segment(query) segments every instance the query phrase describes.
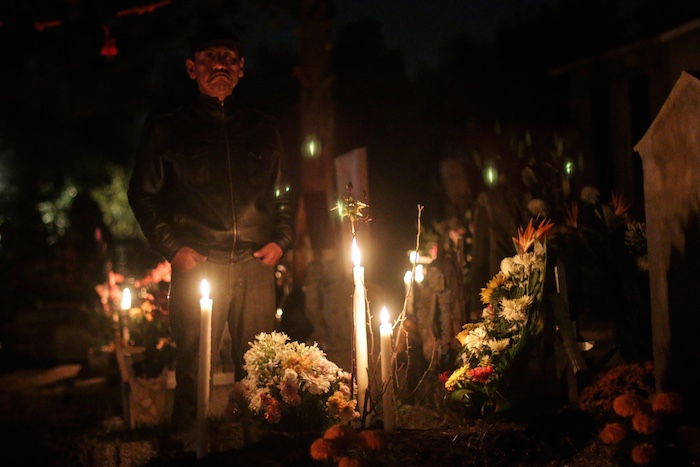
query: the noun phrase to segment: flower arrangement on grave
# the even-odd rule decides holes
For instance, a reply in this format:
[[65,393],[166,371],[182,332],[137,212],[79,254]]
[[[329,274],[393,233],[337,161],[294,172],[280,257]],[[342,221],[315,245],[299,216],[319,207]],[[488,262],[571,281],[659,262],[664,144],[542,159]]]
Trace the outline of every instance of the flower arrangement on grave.
[[544,220],[535,228],[532,219],[525,229],[519,228],[518,237],[513,239],[517,255],[502,259],[501,270],[481,290],[481,299],[484,306],[481,321],[465,324],[462,331],[456,336],[462,346],[457,357],[461,365],[449,375],[443,374],[442,378],[450,400],[470,412],[482,415],[494,409],[503,396],[498,389],[516,358],[542,330],[542,322],[539,310],[543,292],[546,264],[546,238],[554,224]]
[[248,408],[253,415],[263,420],[277,430],[297,432],[323,429],[335,423],[348,423],[360,417],[356,409],[357,401],[351,397],[351,375],[326,358],[325,354],[316,344],[310,345],[293,341],[284,333],[276,332],[258,334],[244,357],[244,366],[247,376],[239,382],[234,390],[240,393],[239,397],[245,400]]
[[167,289],[163,290],[157,282],[153,282],[147,287],[143,287],[136,298],[138,302],[128,310],[126,319],[130,334],[130,344],[139,347],[144,347],[144,351],[139,358],[135,358],[133,364],[135,376],[149,378],[158,377],[163,371],[174,367],[174,359],[175,345],[172,341],[169,323],[169,317],[167,305]]
[[[167,369],[173,369],[175,346],[171,339],[168,309],[167,286],[171,279],[171,266],[169,262],[163,261],[147,272],[142,278],[128,281],[122,275],[110,271],[109,282],[95,286],[96,292],[100,295],[105,312],[116,322],[120,321],[124,328],[128,330],[128,337],[124,337],[125,344],[135,347],[143,347],[143,352],[133,355],[133,370],[136,377],[149,379],[158,377]],[[125,282],[130,283],[135,293],[129,308],[123,311],[123,315],[119,317],[119,310]]]

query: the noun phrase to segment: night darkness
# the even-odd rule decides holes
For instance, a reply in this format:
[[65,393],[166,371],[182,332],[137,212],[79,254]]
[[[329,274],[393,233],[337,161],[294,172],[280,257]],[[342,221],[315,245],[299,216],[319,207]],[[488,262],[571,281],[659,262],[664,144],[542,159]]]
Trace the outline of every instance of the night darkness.
[[[406,251],[415,245],[416,205],[424,205],[424,224],[444,215],[438,162],[448,154],[464,152],[463,130],[475,119],[509,119],[536,123],[560,122],[565,111],[547,72],[551,67],[589,56],[681,23],[698,14],[698,8],[688,1],[562,1],[556,2],[377,2],[372,8],[350,1],[337,8],[334,51],[337,155],[359,146],[368,148],[374,225],[387,269],[380,274],[385,287],[400,291]],[[0,80],[0,254],[5,262],[14,265],[23,258],[51,254],[52,249],[41,237],[47,235],[34,206],[55,196],[68,179],[85,192],[110,180],[105,168],[114,165],[130,171],[141,125],[148,112],[193,91],[183,67],[188,37],[199,21],[218,16],[234,23],[247,43],[247,74],[239,91],[281,120],[286,146],[294,156],[299,146],[298,83],[292,73],[297,60],[295,33],[298,22],[294,2],[217,1],[201,2],[175,0],[171,2],[7,0],[0,7],[0,48],[4,65]],[[118,54],[108,57],[99,54],[107,38],[115,38]]]

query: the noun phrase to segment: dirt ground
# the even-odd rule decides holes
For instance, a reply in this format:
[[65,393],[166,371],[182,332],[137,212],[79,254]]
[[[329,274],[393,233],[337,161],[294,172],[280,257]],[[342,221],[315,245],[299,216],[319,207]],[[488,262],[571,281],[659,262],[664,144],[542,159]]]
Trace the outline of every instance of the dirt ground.
[[[598,429],[591,420],[579,412],[565,409],[555,413],[521,419],[516,416],[493,416],[482,419],[468,419],[449,413],[442,413],[419,406],[404,406],[400,414],[400,427],[387,435],[384,448],[364,453],[365,466],[591,466],[604,467],[622,465],[597,438]],[[119,381],[109,376],[90,374],[78,364],[36,369],[18,370],[0,375],[0,402],[2,435],[0,445],[4,458],[29,465],[58,466],[95,465],[86,462],[86,440],[96,436],[105,436],[122,414]],[[309,447],[318,434],[291,435],[271,432],[240,448],[214,453],[201,460],[164,444],[156,444],[157,448],[150,460],[143,465],[153,466],[202,465],[281,467],[286,466],[337,466],[333,461],[319,462],[310,458]],[[696,457],[687,457],[680,463],[662,463],[657,465],[699,465]]]

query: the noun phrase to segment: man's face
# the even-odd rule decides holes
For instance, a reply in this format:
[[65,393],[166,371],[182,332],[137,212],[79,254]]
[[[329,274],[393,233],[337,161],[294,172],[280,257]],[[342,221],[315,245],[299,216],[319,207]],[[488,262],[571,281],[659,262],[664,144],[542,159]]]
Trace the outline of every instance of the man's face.
[[191,78],[196,80],[200,92],[208,96],[215,97],[222,101],[232,93],[234,87],[238,84],[239,80],[244,74],[244,59],[239,57],[235,51],[225,46],[213,46],[197,52],[194,59],[187,59],[186,66],[188,74]]

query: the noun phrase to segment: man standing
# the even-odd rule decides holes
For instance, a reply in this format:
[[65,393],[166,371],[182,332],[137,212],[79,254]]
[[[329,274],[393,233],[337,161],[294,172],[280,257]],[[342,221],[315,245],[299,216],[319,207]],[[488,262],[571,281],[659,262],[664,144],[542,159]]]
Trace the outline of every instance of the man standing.
[[175,397],[171,427],[188,449],[192,449],[196,438],[197,393],[201,284],[203,278],[209,282],[213,301],[212,320],[212,356],[218,355],[221,338],[227,322],[231,334],[232,354],[237,380],[243,377],[243,355],[257,333],[273,331],[275,320],[275,265],[294,244],[296,208],[296,197],[290,184],[283,177],[281,137],[273,119],[243,105],[234,90],[244,74],[243,48],[234,34],[212,27],[196,37],[185,66],[189,77],[197,82],[198,92],[193,101],[174,110],[151,116],[145,126],[128,192],[129,203],[151,248],[173,264],[169,308],[172,333],[177,348]]

